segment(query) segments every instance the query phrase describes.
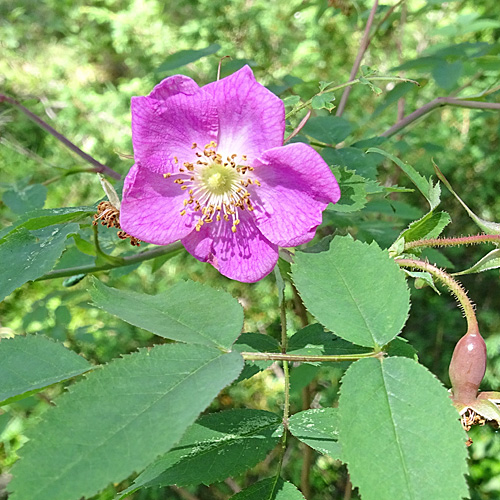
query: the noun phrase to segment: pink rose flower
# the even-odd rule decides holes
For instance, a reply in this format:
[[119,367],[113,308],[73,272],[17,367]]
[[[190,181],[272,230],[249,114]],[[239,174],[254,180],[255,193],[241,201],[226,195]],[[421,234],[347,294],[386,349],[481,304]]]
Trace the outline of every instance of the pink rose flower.
[[180,75],[167,78],[154,88],[149,96],[132,98],[132,138],[136,163],[126,177],[120,216],[120,223],[125,232],[143,241],[163,246],[180,239],[187,251],[200,261],[209,262],[225,276],[244,282],[255,282],[270,273],[278,260],[278,247],[291,247],[311,241],[322,218],[322,212],[328,204],[337,202],[341,196],[339,186],[328,166],[317,152],[307,144],[297,143],[283,146],[285,123],[284,105],[280,99],[256,81],[250,68],[246,66],[234,74],[200,88],[191,78]]

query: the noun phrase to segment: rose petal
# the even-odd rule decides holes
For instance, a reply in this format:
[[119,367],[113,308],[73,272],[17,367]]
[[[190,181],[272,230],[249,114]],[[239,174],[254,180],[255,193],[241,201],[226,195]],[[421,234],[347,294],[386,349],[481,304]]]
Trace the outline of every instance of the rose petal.
[[[131,102],[132,118],[132,138],[135,160],[143,166],[157,173],[173,172],[179,165],[175,163],[174,156],[178,159],[179,163],[197,161],[196,150],[191,147],[195,142],[201,149],[212,140],[217,140],[218,120],[216,109],[206,93],[199,91],[192,95],[180,93],[171,96],[164,100],[160,100],[150,97],[133,97]],[[168,94],[168,88],[152,92],[156,95]]]
[[165,100],[177,94],[181,93],[187,95],[192,95],[198,92],[200,89],[197,83],[189,77],[182,75],[174,75],[163,80],[157,85],[154,88],[148,97],[158,100]]
[[186,197],[185,193],[170,179],[165,179],[162,174],[155,173],[136,164],[130,170],[125,180],[120,213],[120,224],[123,230],[129,234],[143,241],[159,245],[166,245],[184,237],[192,231],[194,226],[193,219],[189,215],[181,216],[180,212],[183,208],[183,201]]
[[227,77],[203,87],[203,91],[210,95],[217,109],[219,117],[219,133],[217,151],[224,157],[233,154],[246,154],[250,163],[262,152],[268,149],[283,145],[285,125],[284,105],[280,99],[256,81],[252,72],[248,66],[244,66],[242,69]]
[[267,240],[256,227],[251,215],[244,211],[240,216],[241,221],[234,234],[231,230],[231,222],[212,223],[203,225],[199,232],[194,231],[184,238],[182,242],[188,252],[201,261],[210,263],[222,274],[228,278],[244,282],[255,282],[261,279],[271,272],[278,259],[278,248]]
[[257,225],[267,239],[276,244],[285,247],[294,246],[308,242],[313,238],[316,228],[322,221],[322,212],[330,202],[335,203],[340,199],[340,191],[337,181],[328,166],[317,152],[309,146],[301,143],[296,143],[264,152],[258,161],[253,163],[254,169],[251,175],[260,181],[261,186],[252,186],[251,191],[251,200],[254,206]]

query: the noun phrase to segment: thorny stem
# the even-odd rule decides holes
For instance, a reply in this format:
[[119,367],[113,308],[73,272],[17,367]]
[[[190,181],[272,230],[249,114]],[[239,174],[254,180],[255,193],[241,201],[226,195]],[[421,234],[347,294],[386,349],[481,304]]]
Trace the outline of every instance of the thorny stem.
[[69,149],[94,166],[94,171],[97,172],[109,175],[109,176],[118,180],[121,178],[120,174],[112,169],[94,159],[93,157],[83,151],[47,123],[25,107],[16,100],[3,94],[0,94],[0,102],[8,102],[26,115],[30,119],[43,129],[60,141]]
[[396,259],[395,262],[401,267],[405,267],[429,272],[433,276],[444,284],[456,298],[460,305],[467,321],[468,328],[467,333],[478,333],[479,331],[477,320],[474,309],[474,306],[468,297],[466,291],[460,283],[444,271],[426,262],[410,259]]
[[311,105],[313,97],[324,94],[333,92],[356,84],[363,83],[366,81],[385,81],[408,82],[412,83],[418,86],[420,86],[418,82],[414,80],[406,78],[387,76],[368,76],[362,79],[358,78],[333,87],[328,86],[300,105],[292,109],[285,117],[287,119],[294,115],[298,112],[307,107]]
[[[355,78],[364,55],[370,43],[370,32],[378,5],[378,0],[375,0],[368,18],[363,36],[355,61],[351,70],[350,76],[349,80],[353,80]],[[338,107],[336,112],[336,116],[342,116],[352,87],[348,86],[343,93]]]
[[103,271],[109,270],[114,268],[127,266],[133,264],[149,260],[168,254],[177,252],[182,248],[182,244],[180,242],[176,242],[169,245],[156,247],[150,250],[145,251],[135,255],[123,257],[120,262],[112,263],[108,263],[101,265],[92,265],[80,266],[69,268],[53,270],[37,279],[34,281],[39,281],[58,278],[67,277],[83,274],[92,274]]
[[405,117],[380,135],[382,137],[390,137],[397,133],[402,129],[406,127],[418,119],[436,108],[447,105],[451,106],[475,109],[485,109],[500,110],[500,103],[474,101],[465,99],[459,99],[451,97],[438,97]]
[[407,242],[404,244],[404,251],[415,248],[430,247],[445,247],[467,245],[485,243],[489,243],[500,244],[500,235],[486,234],[478,234],[480,235],[475,235],[463,237],[443,238],[435,238],[423,239]]

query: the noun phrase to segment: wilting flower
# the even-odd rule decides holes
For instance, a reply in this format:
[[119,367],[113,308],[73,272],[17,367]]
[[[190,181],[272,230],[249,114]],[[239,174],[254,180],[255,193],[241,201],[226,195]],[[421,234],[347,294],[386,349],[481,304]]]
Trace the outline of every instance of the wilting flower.
[[131,168],[124,185],[120,224],[126,232],[143,241],[164,246],[180,239],[187,250],[200,261],[209,262],[225,276],[244,282],[255,282],[272,270],[278,259],[278,247],[291,247],[311,241],[322,218],[322,212],[329,202],[336,203],[340,196],[340,189],[328,166],[314,149],[301,143],[283,146],[285,125],[284,108],[282,101],[256,81],[250,68],[246,66],[230,76],[200,88],[191,78],[179,75],[164,79],[149,96],[132,98],[132,137],[136,164]]

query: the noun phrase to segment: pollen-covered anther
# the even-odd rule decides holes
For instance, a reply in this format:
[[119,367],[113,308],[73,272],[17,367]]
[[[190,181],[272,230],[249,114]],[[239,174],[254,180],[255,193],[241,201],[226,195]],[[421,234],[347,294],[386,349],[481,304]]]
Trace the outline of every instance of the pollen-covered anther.
[[180,211],[181,217],[189,213],[198,213],[195,223],[195,230],[200,231],[204,223],[231,221],[231,231],[235,233],[240,220],[237,214],[239,210],[255,210],[249,199],[252,195],[248,190],[249,186],[260,186],[260,181],[248,177],[248,173],[254,169],[247,164],[240,164],[248,161],[247,155],[227,154],[223,157],[217,150],[217,145],[216,141],[211,141],[202,149],[194,142],[191,149],[196,149],[195,154],[197,159],[192,163],[185,161],[175,174],[169,174],[175,176],[174,183],[189,194],[183,201],[183,206]]
[[119,210],[108,201],[103,201],[99,203],[97,208],[97,212],[94,217],[93,225],[97,225],[100,219],[101,223],[109,228],[113,227],[120,228],[119,219]]
[[120,230],[116,235],[121,239],[125,239],[130,238],[130,243],[134,246],[140,246],[140,240],[130,235],[121,229],[119,218],[120,213],[118,209],[108,201],[102,201],[97,208],[97,212],[94,216],[93,225],[97,225],[100,219],[101,223],[109,228],[113,227]]
[[117,235],[121,240],[130,239],[130,244],[133,246],[140,246],[140,240],[135,237],[132,236],[125,232],[125,231],[122,230],[117,233]]

